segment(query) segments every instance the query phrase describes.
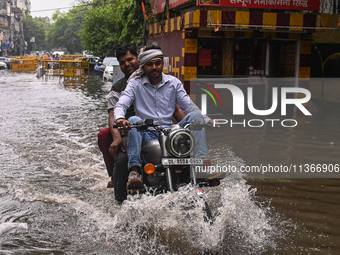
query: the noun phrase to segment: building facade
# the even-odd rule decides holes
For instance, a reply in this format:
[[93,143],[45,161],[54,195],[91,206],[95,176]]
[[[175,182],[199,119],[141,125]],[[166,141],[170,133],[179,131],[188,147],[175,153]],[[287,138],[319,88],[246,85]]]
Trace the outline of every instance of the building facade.
[[2,56],[7,55],[20,55],[24,53],[25,44],[24,40],[23,21],[23,14],[26,10],[30,13],[31,5],[30,0],[0,0],[0,39],[1,49],[0,53]]
[[[313,75],[311,69],[312,56],[316,43],[324,42],[338,44],[340,43],[338,24],[339,20],[339,14],[320,14],[320,1],[316,0],[217,0],[211,1],[200,0],[183,9],[180,16],[157,23],[150,24],[146,27],[148,32],[147,39],[148,44],[158,44],[169,59],[169,72],[180,79],[190,94],[190,81],[199,78],[229,77],[278,78],[309,78]],[[163,0],[159,0],[153,9],[154,13],[162,13]],[[191,1],[175,1],[179,5],[194,3]],[[308,82],[307,84],[299,85],[309,88]]]

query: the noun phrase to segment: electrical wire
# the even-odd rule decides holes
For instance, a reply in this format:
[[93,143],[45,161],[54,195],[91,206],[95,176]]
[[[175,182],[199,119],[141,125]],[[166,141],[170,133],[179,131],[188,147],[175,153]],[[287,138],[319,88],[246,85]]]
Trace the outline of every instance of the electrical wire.
[[31,13],[34,12],[38,12],[51,11],[65,9],[70,9],[79,7],[88,6],[94,5],[92,4],[92,2],[91,4],[87,4],[69,7],[63,7],[48,9],[38,10],[30,11]]
[[30,11],[31,13],[34,12],[38,12],[51,11],[65,9],[70,9],[74,7],[61,7],[59,8],[48,9],[40,10]]

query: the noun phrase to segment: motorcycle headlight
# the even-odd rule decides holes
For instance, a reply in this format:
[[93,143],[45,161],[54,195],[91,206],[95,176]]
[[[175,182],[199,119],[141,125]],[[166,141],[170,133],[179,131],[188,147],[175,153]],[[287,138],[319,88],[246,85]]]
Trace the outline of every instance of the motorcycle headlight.
[[189,156],[194,147],[194,141],[193,137],[187,130],[182,129],[178,130],[171,131],[166,141],[166,145],[168,152],[177,157],[185,157]]

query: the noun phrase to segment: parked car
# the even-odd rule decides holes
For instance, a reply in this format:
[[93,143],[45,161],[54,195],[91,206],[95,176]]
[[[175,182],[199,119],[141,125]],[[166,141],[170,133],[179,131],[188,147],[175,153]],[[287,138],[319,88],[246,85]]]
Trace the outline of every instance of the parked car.
[[90,70],[94,70],[94,68],[97,64],[99,62],[100,58],[92,55],[86,55],[86,59],[87,58],[89,62]]
[[117,59],[114,59],[110,61],[106,67],[103,74],[103,80],[106,81],[114,81],[114,82],[119,79],[123,77],[124,75],[125,74],[121,71],[119,63]]
[[4,62],[0,62],[0,70],[8,70],[7,64]]
[[5,63],[6,64],[8,69],[10,68],[10,58],[6,57],[0,57],[0,62]]
[[57,53],[59,56],[60,57],[65,54],[67,53],[63,51],[55,51],[51,53],[53,54],[51,55],[55,56]]
[[107,65],[108,65],[111,60],[116,60],[116,58],[114,57],[105,57],[103,60],[103,61],[100,68],[100,72],[103,73],[104,73],[106,66]]

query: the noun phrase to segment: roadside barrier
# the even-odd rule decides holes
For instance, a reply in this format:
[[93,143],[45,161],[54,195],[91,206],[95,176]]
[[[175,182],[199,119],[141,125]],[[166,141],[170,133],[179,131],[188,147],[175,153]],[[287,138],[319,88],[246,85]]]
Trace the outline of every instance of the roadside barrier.
[[45,55],[43,55],[40,59],[40,66],[42,67],[43,73],[43,74],[52,75],[58,76],[59,74],[59,60],[51,60],[49,56]]
[[15,56],[11,57],[10,62],[10,71],[16,72],[19,71],[36,71],[37,68],[39,63],[37,56],[33,55],[31,56]]
[[62,55],[59,61],[59,75],[61,76],[68,77],[89,78],[89,74],[90,70],[89,66],[89,62],[87,59],[84,55]]

